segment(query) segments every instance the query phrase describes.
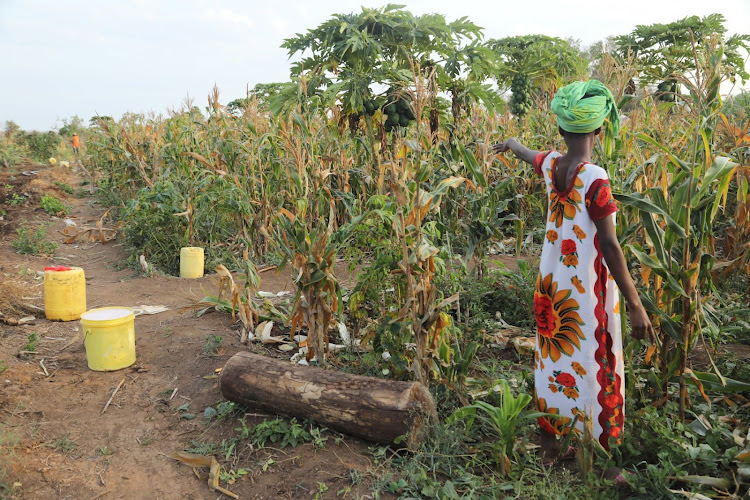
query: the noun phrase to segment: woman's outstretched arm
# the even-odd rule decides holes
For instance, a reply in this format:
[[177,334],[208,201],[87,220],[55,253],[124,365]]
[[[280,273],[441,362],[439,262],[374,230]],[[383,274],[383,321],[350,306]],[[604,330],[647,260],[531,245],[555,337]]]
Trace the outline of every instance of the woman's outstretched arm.
[[502,142],[492,146],[493,153],[501,153],[510,150],[521,160],[533,165],[535,159],[540,152],[529,149],[522,144],[515,138],[510,138]]

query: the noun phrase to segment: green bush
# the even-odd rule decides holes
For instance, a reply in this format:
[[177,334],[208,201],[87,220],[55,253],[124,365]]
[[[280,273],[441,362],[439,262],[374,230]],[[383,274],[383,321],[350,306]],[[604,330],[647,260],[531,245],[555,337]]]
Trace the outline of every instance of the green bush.
[[26,146],[32,159],[41,162],[46,163],[50,157],[54,156],[61,139],[57,133],[52,131],[46,132],[34,132],[18,132],[16,136],[16,142]]
[[55,186],[59,188],[62,191],[68,194],[73,194],[74,190],[71,186],[64,182],[60,181],[55,181]]
[[29,153],[27,148],[23,145],[20,145],[10,141],[0,141],[0,167],[8,168],[18,163],[23,159],[27,157]]
[[44,195],[41,200],[40,205],[49,215],[66,215],[70,212],[70,208],[64,205],[61,200],[53,196],[49,195]]
[[11,247],[17,252],[22,254],[39,255],[46,255],[53,254],[57,248],[57,244],[46,240],[46,231],[47,225],[42,225],[35,229],[29,227],[24,223],[17,230],[17,239],[11,242]]

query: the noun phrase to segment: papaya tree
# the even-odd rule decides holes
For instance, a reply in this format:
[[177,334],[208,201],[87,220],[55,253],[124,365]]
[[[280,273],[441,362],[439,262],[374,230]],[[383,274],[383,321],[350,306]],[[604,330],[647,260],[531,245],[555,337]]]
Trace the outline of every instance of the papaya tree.
[[676,75],[685,75],[696,71],[696,54],[692,44],[705,45],[707,39],[715,39],[724,45],[721,69],[722,77],[734,83],[738,79],[743,83],[750,78],[745,68],[745,59],[750,48],[750,34],[726,36],[725,19],[722,14],[712,14],[705,17],[691,16],[666,24],[639,25],[629,34],[615,37],[616,54],[622,57],[633,56],[638,70],[641,84],[658,83],[657,97],[662,100],[673,101],[678,89]]
[[495,54],[486,46],[478,40],[474,40],[467,46],[449,46],[445,56],[443,70],[439,75],[439,87],[451,94],[451,111],[455,125],[460,120],[462,111],[468,110],[473,102],[481,102],[489,111],[503,107],[503,101],[486,81],[495,73]]
[[397,5],[391,4],[381,9],[362,8],[361,13],[337,14],[317,27],[284,41],[282,47],[287,49],[289,56],[302,55],[301,59],[292,66],[292,76],[313,75],[328,78],[345,115],[350,116],[350,127],[355,130],[360,116],[368,110],[367,102],[372,103],[372,85],[403,86],[410,81],[409,74],[417,68],[421,71],[434,71],[433,54],[444,54],[462,38],[479,38],[482,30],[464,17],[448,24],[443,15],[431,14],[416,16]]
[[511,112],[517,116],[523,116],[529,111],[533,103],[533,94],[538,91],[544,92],[550,98],[566,79],[585,73],[587,63],[576,49],[567,41],[559,38],[542,35],[524,35],[488,40],[487,45],[495,54],[498,61],[495,77],[500,87],[510,88],[512,94],[510,102]]

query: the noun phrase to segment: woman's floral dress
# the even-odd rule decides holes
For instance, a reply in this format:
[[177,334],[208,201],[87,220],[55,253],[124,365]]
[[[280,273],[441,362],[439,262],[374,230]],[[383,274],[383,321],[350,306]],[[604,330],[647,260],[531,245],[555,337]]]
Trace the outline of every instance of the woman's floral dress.
[[577,417],[575,433],[583,429],[583,421],[587,414],[593,426],[594,436],[605,448],[609,448],[610,436],[616,444],[620,442],[623,427],[624,407],[624,371],[620,319],[619,291],[602,255],[594,222],[609,216],[615,218],[616,208],[605,169],[593,164],[579,164],[574,180],[565,192],[558,192],[554,184],[554,174],[560,152],[540,153],[535,160],[534,167],[546,184],[549,201],[545,238],[534,298],[534,309],[537,325],[535,361],[535,385],[538,411],[561,415],[557,418],[539,417],[539,424],[543,429],[561,435],[570,429],[572,420]]

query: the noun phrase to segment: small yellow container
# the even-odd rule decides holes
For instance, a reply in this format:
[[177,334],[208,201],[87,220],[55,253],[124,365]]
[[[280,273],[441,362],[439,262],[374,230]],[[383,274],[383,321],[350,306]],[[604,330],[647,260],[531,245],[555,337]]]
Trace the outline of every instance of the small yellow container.
[[79,319],[82,313],[86,311],[86,288],[84,270],[78,267],[67,268],[63,267],[56,268],[46,268],[44,275],[44,292],[45,314],[48,320],[70,321]]
[[185,278],[199,278],[204,276],[204,249],[200,247],[182,247],[180,254],[180,277]]
[[135,353],[134,314],[133,309],[122,307],[107,307],[89,310],[81,315],[81,322],[84,333],[84,341],[89,369],[97,371],[114,371],[130,366],[135,363],[136,357]]

